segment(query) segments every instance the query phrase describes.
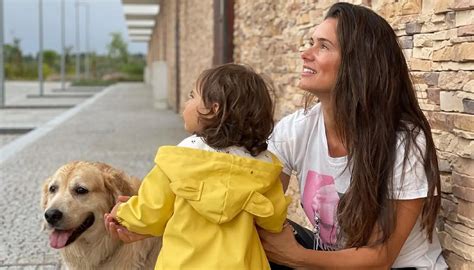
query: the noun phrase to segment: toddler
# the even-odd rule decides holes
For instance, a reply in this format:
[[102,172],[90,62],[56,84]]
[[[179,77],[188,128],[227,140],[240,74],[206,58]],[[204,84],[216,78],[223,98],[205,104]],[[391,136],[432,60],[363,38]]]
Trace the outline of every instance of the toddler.
[[271,85],[249,67],[235,64],[225,64],[204,71],[199,77],[185,105],[183,116],[186,130],[193,135],[185,139],[178,146],[161,146],[155,158],[155,166],[144,179],[137,196],[133,196],[126,203],[118,203],[111,212],[111,217],[132,232],[146,235],[163,236],[162,247],[155,269],[271,269],[257,233],[256,226],[275,233],[282,230],[289,201],[284,195],[279,176],[282,166],[276,157],[267,150],[267,139],[273,129],[273,103],[270,95]]

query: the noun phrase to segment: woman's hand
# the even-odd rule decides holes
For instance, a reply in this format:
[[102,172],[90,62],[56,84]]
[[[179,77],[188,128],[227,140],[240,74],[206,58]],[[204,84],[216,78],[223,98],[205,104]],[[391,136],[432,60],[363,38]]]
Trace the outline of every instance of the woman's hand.
[[282,232],[278,233],[271,233],[262,229],[257,229],[264,249],[269,260],[276,263],[288,266],[295,268],[302,267],[298,263],[298,255],[301,250],[305,248],[298,244],[294,236],[292,228],[290,224],[286,223],[283,228]]
[[153,236],[148,235],[143,235],[131,232],[126,228],[120,225],[115,219],[117,208],[120,204],[127,201],[131,197],[127,196],[119,196],[117,203],[112,210],[111,213],[106,213],[104,216],[104,223],[105,227],[108,232],[113,238],[118,239],[126,243],[130,243],[142,240]]

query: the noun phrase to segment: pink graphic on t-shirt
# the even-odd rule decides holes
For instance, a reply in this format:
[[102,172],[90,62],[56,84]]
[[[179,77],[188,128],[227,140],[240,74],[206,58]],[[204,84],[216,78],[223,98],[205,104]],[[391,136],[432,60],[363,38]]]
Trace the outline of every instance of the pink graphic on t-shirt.
[[309,170],[307,176],[302,199],[303,209],[313,225],[315,225],[315,214],[320,218],[320,236],[323,244],[327,244],[332,245],[336,244],[336,215],[337,205],[339,201],[339,197],[336,191],[333,177],[325,175],[322,175],[314,171]]

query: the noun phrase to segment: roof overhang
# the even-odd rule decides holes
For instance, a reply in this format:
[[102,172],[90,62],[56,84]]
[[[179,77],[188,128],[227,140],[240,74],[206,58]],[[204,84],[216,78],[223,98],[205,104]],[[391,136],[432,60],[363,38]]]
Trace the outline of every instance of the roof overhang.
[[159,13],[160,9],[159,0],[122,0],[122,3],[129,37],[132,42],[148,42],[150,39],[154,29],[156,21],[156,17]]

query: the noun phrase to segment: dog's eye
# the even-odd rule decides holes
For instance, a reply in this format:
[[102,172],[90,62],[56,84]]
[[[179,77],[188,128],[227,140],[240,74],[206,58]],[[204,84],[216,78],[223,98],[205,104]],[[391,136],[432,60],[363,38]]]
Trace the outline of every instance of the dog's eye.
[[76,193],[79,194],[84,194],[88,193],[88,190],[85,188],[81,187],[77,187],[75,190]]
[[56,192],[57,188],[58,187],[54,185],[49,187],[49,192],[52,193]]

